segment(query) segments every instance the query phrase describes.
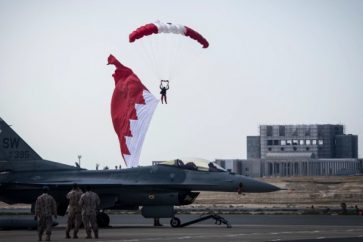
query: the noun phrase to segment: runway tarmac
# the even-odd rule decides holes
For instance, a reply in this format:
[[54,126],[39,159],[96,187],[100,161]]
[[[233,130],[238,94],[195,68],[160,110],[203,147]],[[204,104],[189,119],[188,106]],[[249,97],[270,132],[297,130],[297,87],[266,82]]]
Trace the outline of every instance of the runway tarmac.
[[[164,227],[152,227],[152,219],[145,219],[138,215],[111,215],[111,228],[103,229],[100,230],[100,238],[91,240],[92,241],[118,241],[127,242],[150,241],[206,241],[210,242],[219,241],[300,241],[347,241],[354,242],[363,241],[363,216],[333,216],[311,215],[225,215],[224,217],[232,224],[232,228],[228,228],[223,225],[215,225],[212,220],[208,220],[201,223],[182,228],[171,228],[169,225],[169,219],[161,219]],[[15,230],[11,231],[0,231],[0,241],[8,242],[27,241],[37,241],[36,231],[28,230]],[[58,219],[59,225],[53,230],[52,241],[65,241],[64,237],[65,217]],[[182,223],[200,217],[197,215],[182,215],[178,216],[182,221]],[[83,229],[79,233],[80,239],[76,240],[72,239],[66,241],[91,241],[84,239],[85,233]],[[1,219],[7,218],[1,215]]]

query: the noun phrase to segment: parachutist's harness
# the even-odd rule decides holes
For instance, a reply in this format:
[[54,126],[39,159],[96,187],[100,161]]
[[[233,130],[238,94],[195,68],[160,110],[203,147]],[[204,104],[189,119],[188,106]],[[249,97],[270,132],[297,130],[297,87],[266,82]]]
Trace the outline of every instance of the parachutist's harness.
[[[169,88],[169,80],[161,80],[160,89],[161,89],[160,94],[165,95],[166,95],[166,92]],[[165,86],[163,86],[163,82],[165,82],[168,84]]]

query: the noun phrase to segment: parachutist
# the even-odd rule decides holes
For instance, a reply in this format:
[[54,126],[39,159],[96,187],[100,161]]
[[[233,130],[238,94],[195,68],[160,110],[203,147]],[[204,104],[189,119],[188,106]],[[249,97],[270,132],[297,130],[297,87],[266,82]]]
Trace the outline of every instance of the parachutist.
[[[169,80],[161,80],[160,86],[161,92],[160,90],[161,98],[162,105],[164,102],[162,101],[165,101],[165,104],[167,104],[167,98],[166,93],[169,88]],[[166,86],[163,85],[163,82],[167,83],[166,84]]]

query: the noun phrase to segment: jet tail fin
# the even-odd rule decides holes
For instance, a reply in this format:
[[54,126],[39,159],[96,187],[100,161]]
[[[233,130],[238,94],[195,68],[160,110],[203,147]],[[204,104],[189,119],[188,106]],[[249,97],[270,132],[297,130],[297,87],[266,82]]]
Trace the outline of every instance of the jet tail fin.
[[9,162],[14,161],[39,160],[43,159],[22,139],[4,120],[0,118],[0,161],[5,161]]

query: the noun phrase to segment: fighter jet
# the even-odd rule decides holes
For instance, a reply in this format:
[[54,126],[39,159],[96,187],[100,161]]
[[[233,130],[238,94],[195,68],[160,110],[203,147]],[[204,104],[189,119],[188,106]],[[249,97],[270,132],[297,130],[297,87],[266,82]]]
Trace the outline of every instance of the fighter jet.
[[[277,191],[279,188],[270,184],[229,172],[215,164],[200,161],[184,162],[178,159],[159,163],[155,165],[149,166],[115,170],[88,170],[77,167],[42,159],[5,121],[0,118],[0,200],[9,204],[22,203],[34,205],[36,198],[40,195],[43,186],[48,186],[51,194],[57,202],[59,215],[65,215],[68,204],[66,197],[67,192],[71,189],[73,184],[78,183],[80,187],[89,186],[100,196],[101,201],[100,210],[126,210],[142,208],[140,213],[146,218],[171,218],[171,226],[178,227],[181,221],[176,216],[175,206],[192,204],[198,196],[200,191],[215,191],[247,193],[252,192],[256,193]],[[98,219],[100,226],[108,226],[110,219],[106,213],[100,212]]]

